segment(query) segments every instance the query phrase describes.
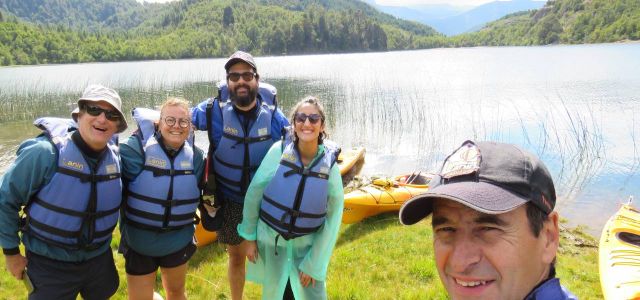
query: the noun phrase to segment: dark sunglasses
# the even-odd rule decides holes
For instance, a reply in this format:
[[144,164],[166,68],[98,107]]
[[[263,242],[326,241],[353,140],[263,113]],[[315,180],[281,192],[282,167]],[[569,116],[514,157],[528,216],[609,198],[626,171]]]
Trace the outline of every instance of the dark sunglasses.
[[303,113],[296,113],[294,117],[295,122],[298,123],[305,123],[307,119],[308,119],[311,124],[316,124],[322,119],[321,115],[317,114],[312,114],[308,115]]
[[105,118],[110,121],[118,121],[120,120],[120,116],[119,112],[111,110],[104,109],[98,106],[84,104],[83,109],[90,115],[96,117],[103,113],[105,114]]
[[227,74],[227,79],[233,82],[237,82],[241,76],[243,80],[247,82],[252,81],[257,75],[256,73],[252,72],[247,72],[239,73],[233,72]]
[[190,120],[184,118],[176,119],[177,118],[170,116],[168,116],[163,119],[166,125],[170,127],[173,127],[176,123],[177,122],[180,128],[186,128],[190,126]]

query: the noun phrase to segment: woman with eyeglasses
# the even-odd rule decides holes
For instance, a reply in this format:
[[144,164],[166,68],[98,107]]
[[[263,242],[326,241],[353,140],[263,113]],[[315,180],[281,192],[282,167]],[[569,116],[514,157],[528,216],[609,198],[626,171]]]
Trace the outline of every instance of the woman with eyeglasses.
[[182,98],[169,98],[161,107],[159,115],[157,111],[141,108],[133,109],[133,116],[139,127],[127,141],[120,146],[122,162],[122,175],[125,186],[125,201],[123,202],[120,251],[125,259],[129,299],[153,299],[156,273],[160,267],[162,282],[167,299],[185,299],[185,280],[187,269],[187,262],[194,253],[196,248],[192,241],[194,230],[194,217],[199,202],[200,190],[199,184],[204,172],[204,154],[189,138],[192,132],[189,103]]
[[320,102],[314,97],[307,97],[295,105],[291,114],[292,132],[289,138],[273,145],[265,157],[250,185],[246,195],[242,222],[238,227],[239,234],[248,241],[247,256],[252,264],[248,265],[247,279],[263,285],[263,299],[327,299],[325,283],[328,265],[336,240],[342,216],[344,196],[341,177],[338,168],[335,164],[339,151],[334,143],[325,140],[325,112]]

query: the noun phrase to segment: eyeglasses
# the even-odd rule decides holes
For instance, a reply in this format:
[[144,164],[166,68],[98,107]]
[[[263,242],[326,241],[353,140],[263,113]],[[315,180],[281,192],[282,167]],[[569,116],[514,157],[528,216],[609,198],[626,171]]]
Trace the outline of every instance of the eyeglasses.
[[120,120],[120,116],[119,112],[111,110],[104,109],[98,106],[84,104],[83,109],[90,115],[96,117],[103,113],[105,114],[105,118],[110,121],[118,121]]
[[177,118],[170,116],[168,116],[163,119],[165,124],[170,127],[173,127],[176,123],[177,122],[180,128],[186,128],[190,126],[190,120],[184,118],[176,119]]
[[296,113],[294,117],[295,122],[298,123],[305,123],[307,119],[308,119],[311,124],[316,124],[321,120],[323,119],[321,115],[317,114],[312,114],[308,115],[303,113]]
[[247,82],[252,81],[257,74],[253,72],[247,72],[239,73],[233,72],[227,74],[227,79],[233,82],[237,82],[241,76],[243,80]]

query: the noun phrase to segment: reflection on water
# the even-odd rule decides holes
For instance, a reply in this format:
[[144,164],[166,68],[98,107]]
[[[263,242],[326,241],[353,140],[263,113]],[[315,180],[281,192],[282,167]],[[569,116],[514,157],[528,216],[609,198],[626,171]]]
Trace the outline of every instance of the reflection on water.
[[[278,87],[279,106],[286,112],[304,95],[315,95],[324,101],[329,116],[328,125],[332,138],[347,147],[361,145],[367,146],[367,159],[362,172],[366,174],[396,174],[422,170],[434,171],[443,157],[467,139],[492,140],[515,143],[539,155],[548,165],[554,177],[559,198],[558,209],[574,224],[587,224],[596,235],[606,220],[629,195],[640,196],[640,148],[638,143],[640,108],[640,44],[578,46],[447,49],[379,53],[256,58],[262,79]],[[5,68],[0,69],[0,124],[22,124],[10,134],[0,134],[0,172],[5,169],[20,141],[37,133],[27,126],[34,117],[46,115],[65,116],[86,83],[99,82],[114,87],[121,93],[126,111],[137,106],[154,107],[168,96],[182,96],[194,103],[216,94],[215,82],[224,78],[223,59],[91,64]],[[199,133],[196,140],[198,145],[207,146],[206,135]]]

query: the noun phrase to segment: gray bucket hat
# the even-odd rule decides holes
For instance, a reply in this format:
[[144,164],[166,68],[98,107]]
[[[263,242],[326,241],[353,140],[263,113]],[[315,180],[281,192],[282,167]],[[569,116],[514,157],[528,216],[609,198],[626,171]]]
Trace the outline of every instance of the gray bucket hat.
[[[121,99],[118,93],[114,90],[98,84],[91,84],[85,88],[82,95],[77,102],[79,108],[83,102],[91,101],[92,102],[104,101],[108,103],[114,107],[118,112],[120,116],[120,122],[118,128],[117,133],[123,132],[128,126],[124,115],[122,109]],[[76,120],[78,118],[73,118]]]

